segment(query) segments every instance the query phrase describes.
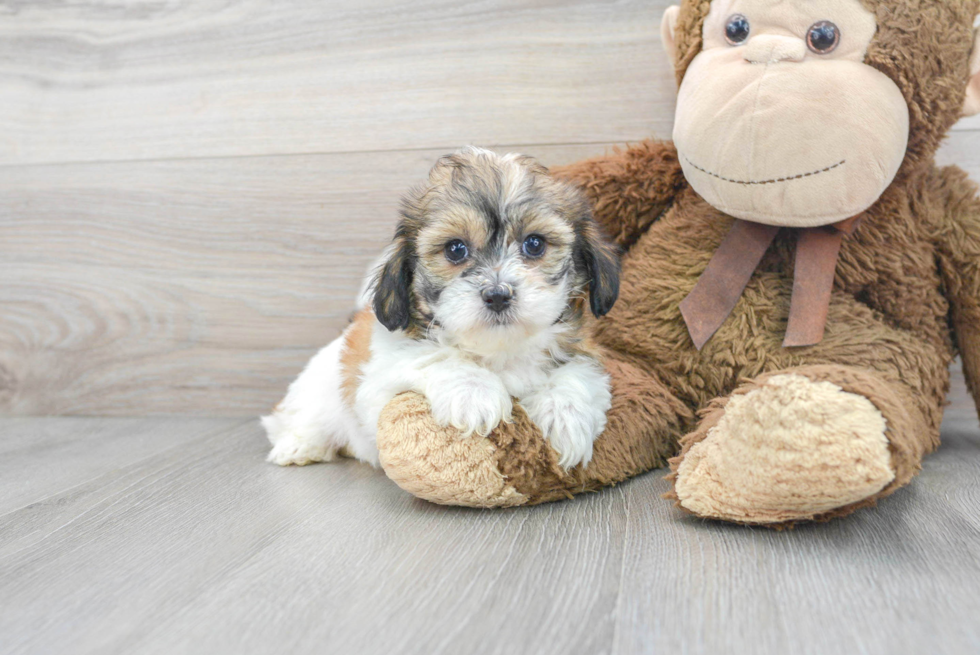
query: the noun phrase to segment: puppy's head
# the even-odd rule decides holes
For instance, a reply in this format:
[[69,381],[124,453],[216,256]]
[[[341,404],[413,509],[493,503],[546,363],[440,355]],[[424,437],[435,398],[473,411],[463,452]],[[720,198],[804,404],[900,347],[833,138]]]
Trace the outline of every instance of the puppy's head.
[[529,157],[511,154],[502,156],[483,149],[468,148],[439,160],[430,172],[427,182],[413,190],[403,202],[401,222],[375,284],[374,307],[378,319],[390,330],[422,331],[436,326],[456,341],[505,340],[529,336],[571,316],[586,298],[595,317],[608,313],[619,295],[619,261],[614,248],[602,238],[585,199],[575,186],[553,179],[545,168]]

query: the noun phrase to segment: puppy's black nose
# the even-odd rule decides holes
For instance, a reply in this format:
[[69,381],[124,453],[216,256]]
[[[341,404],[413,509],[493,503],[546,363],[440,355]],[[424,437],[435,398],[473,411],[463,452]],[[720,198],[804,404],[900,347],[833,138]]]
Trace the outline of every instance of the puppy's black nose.
[[487,308],[495,312],[501,312],[508,307],[513,296],[513,293],[510,287],[506,285],[498,285],[486,288],[482,290],[481,294]]

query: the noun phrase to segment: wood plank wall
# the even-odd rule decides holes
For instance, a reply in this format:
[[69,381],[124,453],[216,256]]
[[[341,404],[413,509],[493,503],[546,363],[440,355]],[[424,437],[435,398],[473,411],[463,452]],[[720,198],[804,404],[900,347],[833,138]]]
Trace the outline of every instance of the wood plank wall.
[[[0,3],[0,389],[0,415],[251,415],[271,407],[313,351],[337,335],[345,322],[364,268],[390,237],[399,197],[438,156],[466,143],[527,152],[552,165],[602,153],[614,145],[671,133],[674,87],[659,39],[659,22],[666,0],[358,0],[130,0],[16,0]],[[960,122],[939,159],[959,163],[980,180],[980,119]]]

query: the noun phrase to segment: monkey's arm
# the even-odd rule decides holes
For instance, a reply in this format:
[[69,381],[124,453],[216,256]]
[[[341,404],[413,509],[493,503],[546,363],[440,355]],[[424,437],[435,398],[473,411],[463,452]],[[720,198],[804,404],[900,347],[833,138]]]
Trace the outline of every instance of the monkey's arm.
[[955,341],[961,356],[967,384],[976,404],[980,409],[980,200],[977,185],[970,180],[965,172],[955,166],[938,170],[939,189],[945,201],[945,218],[939,231],[940,263],[951,310],[951,319]]
[[634,145],[625,150],[617,150],[610,154],[551,169],[557,176],[575,183],[582,187],[593,204],[595,217],[607,235],[625,250],[668,208],[677,194],[686,184],[673,142],[647,140]]

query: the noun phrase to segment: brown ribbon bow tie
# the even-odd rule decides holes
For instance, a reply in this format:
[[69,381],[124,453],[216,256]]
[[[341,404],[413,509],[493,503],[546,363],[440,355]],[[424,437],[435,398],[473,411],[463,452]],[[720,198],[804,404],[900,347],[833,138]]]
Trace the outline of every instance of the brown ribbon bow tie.
[[[780,228],[737,219],[732,228],[720,245],[692,291],[680,304],[680,310],[696,348],[700,350],[730,314]],[[837,260],[843,234],[852,234],[856,228],[859,216],[829,225],[813,228],[799,228],[795,263],[794,280],[788,325],[782,346],[791,347],[812,345],[821,342],[826,323]]]

